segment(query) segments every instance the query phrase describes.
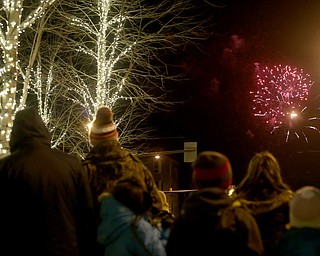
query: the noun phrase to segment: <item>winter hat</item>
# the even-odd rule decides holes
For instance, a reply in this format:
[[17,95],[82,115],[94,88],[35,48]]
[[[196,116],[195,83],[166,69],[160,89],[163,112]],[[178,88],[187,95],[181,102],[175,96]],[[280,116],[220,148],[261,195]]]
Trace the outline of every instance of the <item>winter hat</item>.
[[89,132],[89,135],[90,141],[93,145],[102,141],[109,139],[113,139],[117,140],[118,138],[118,134],[113,118],[113,114],[111,110],[106,107],[102,107],[97,111],[95,119]]
[[289,201],[290,211],[290,225],[293,227],[305,227],[320,228],[320,189],[316,187],[312,186],[304,186],[295,192],[294,197]]
[[224,190],[228,189],[228,188],[232,183],[232,170],[229,159],[224,155],[220,153],[213,151],[205,151],[200,153],[195,161],[192,165],[193,172],[192,176],[194,184],[199,188],[214,187],[218,187]]

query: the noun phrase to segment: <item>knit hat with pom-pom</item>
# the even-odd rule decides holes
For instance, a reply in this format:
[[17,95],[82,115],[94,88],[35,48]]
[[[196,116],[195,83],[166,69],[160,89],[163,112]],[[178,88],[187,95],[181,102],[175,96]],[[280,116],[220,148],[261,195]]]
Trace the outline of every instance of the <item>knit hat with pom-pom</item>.
[[118,134],[113,118],[113,114],[111,110],[107,107],[102,107],[97,111],[95,119],[92,124],[92,126],[89,132],[90,143],[94,144],[98,143],[101,141],[107,140],[109,139],[113,139],[117,140],[118,138]]

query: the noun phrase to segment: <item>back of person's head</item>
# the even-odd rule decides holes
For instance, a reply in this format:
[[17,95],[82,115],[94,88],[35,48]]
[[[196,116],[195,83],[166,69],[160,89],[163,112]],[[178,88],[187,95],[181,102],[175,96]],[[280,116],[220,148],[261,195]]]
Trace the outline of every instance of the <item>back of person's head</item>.
[[268,151],[264,151],[255,154],[251,159],[248,165],[247,171],[246,175],[237,188],[237,192],[241,191],[243,193],[253,194],[257,195],[258,191],[265,193],[266,198],[267,196],[276,192],[280,192],[284,190],[289,190],[289,185],[285,184],[282,178],[280,165],[278,161],[274,155]]
[[150,195],[147,191],[145,183],[139,178],[135,176],[128,177],[124,177],[118,180],[115,185],[112,192],[114,198],[132,211],[137,214],[142,214],[146,212],[151,208],[152,204],[152,199]]
[[192,177],[194,185],[199,189],[203,188],[216,187],[226,190],[232,183],[232,170],[230,162],[228,158],[224,155],[218,152],[212,151],[204,151],[199,154],[197,158],[192,164],[192,171],[193,169]]
[[304,186],[296,191],[292,199],[290,200],[289,205],[290,213],[289,211],[290,225],[293,227],[301,228],[303,227],[320,228],[320,189],[316,187],[312,186]]
[[96,114],[95,118],[89,131],[89,136],[90,142],[93,146],[103,141],[112,139],[114,140],[118,140],[118,134],[115,123],[113,119],[113,112],[107,107],[103,107],[99,108]]
[[50,146],[51,140],[51,135],[45,124],[42,119],[36,107],[29,107],[16,112],[11,133],[10,137],[10,141],[9,143],[11,152],[15,151],[19,146],[24,143],[31,138],[39,141]]

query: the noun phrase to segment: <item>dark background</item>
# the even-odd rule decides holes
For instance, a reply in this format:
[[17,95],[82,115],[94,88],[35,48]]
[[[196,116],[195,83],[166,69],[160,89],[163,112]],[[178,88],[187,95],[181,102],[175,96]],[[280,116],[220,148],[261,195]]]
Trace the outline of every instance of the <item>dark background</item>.
[[[296,138],[286,141],[284,131],[271,134],[264,123],[253,115],[250,91],[255,89],[254,71],[255,63],[263,63],[271,66],[281,64],[290,65],[303,70],[310,75],[310,79],[314,81],[309,98],[315,109],[319,104],[316,97],[320,94],[319,82],[320,74],[320,1],[313,0],[297,1],[280,0],[260,1],[250,1],[231,0],[218,2],[225,7],[215,9],[212,13],[213,25],[208,32],[215,32],[198,47],[186,47],[174,56],[170,56],[187,75],[188,79],[175,86],[175,91],[171,93],[172,98],[184,102],[175,106],[175,111],[155,114],[152,121],[159,127],[159,135],[162,139],[155,141],[154,146],[156,150],[178,150],[183,149],[183,143],[188,141],[197,142],[198,146],[198,152],[205,150],[216,150],[226,154],[230,158],[234,173],[234,183],[237,184],[243,176],[249,161],[255,152],[269,150],[277,157],[282,167],[284,179],[295,189],[305,185],[320,185],[320,133],[306,129],[308,142],[301,138]],[[190,187],[190,163],[183,163],[183,153],[171,155],[181,163],[182,169],[182,189]]]

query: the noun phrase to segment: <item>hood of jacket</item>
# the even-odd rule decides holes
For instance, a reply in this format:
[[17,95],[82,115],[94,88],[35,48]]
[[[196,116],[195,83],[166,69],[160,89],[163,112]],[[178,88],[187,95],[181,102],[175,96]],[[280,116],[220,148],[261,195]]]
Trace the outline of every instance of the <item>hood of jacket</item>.
[[230,206],[233,204],[234,200],[227,195],[224,190],[217,188],[206,188],[191,193],[185,201],[183,205],[181,214],[187,219],[196,218],[206,215],[212,216],[216,216],[220,214],[220,210]]
[[291,199],[293,195],[293,191],[289,190],[285,190],[278,194],[276,194],[268,199],[269,200],[259,201],[252,201],[244,199],[243,198],[239,199],[241,203],[247,206],[252,212],[252,213],[256,215],[265,213],[273,210],[285,204],[288,204],[289,200]]
[[10,151],[13,152],[24,145],[31,143],[37,143],[44,144],[50,146],[51,144],[51,136],[48,130],[40,116],[36,108],[28,108],[17,112],[14,120],[9,144],[10,146]]
[[101,199],[101,213],[100,211],[101,220],[100,224],[98,228],[98,242],[105,245],[111,244],[117,240],[119,236],[120,236],[129,229],[132,223],[136,216],[131,210],[123,205],[115,199],[110,195]]

